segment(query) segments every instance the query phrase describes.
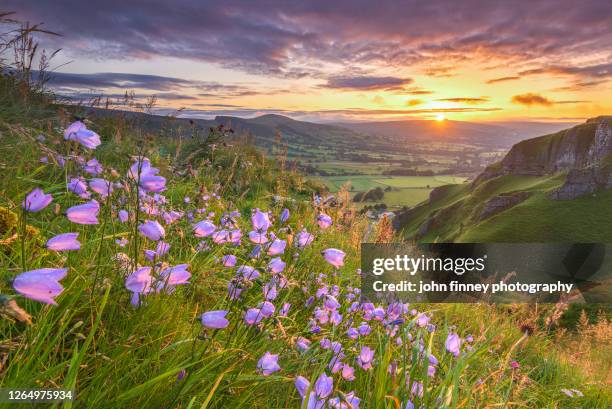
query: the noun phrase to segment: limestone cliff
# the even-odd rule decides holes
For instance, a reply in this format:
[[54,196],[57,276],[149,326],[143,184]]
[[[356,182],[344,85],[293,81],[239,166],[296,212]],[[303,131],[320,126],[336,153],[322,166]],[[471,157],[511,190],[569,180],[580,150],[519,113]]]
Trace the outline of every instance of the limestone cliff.
[[551,198],[562,200],[572,199],[581,195],[612,187],[612,182],[609,169],[612,155],[612,116],[603,116],[587,120],[584,124],[552,134],[523,141],[513,146],[502,161],[486,168],[473,182],[473,186],[478,186],[482,182],[501,175],[514,175],[537,176],[550,175],[562,172],[568,172],[566,185],[551,194]]

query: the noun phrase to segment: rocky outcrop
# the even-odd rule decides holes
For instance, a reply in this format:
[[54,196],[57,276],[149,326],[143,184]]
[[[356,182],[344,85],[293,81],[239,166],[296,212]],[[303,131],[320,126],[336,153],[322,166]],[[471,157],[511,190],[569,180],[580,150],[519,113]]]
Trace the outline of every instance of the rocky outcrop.
[[571,200],[584,195],[594,193],[598,190],[612,188],[612,166],[608,165],[603,167],[593,166],[588,168],[578,169],[572,169],[567,175],[565,183],[559,188],[550,193],[550,198],[557,200]]
[[490,166],[477,177],[472,184],[476,185],[491,178],[503,175],[527,175],[540,176],[600,165],[606,162],[612,153],[612,116],[593,118],[578,126],[552,134],[523,141],[513,146],[509,152],[502,161]]
[[479,221],[486,219],[494,215],[517,205],[531,196],[532,192],[521,191],[517,192],[503,193],[492,198],[486,202],[478,218]]
[[[504,175],[513,175],[536,176],[551,175],[562,172],[567,172],[566,183],[551,193],[550,198],[557,200],[570,200],[586,194],[593,193],[598,190],[612,188],[609,169],[612,156],[612,116],[603,116],[587,120],[585,123],[557,133],[523,141],[513,146],[509,152],[502,161],[486,168],[475,180],[472,186],[476,186],[489,179]],[[485,205],[483,212],[488,212],[489,208]],[[501,204],[505,199],[495,199]],[[496,202],[492,202],[491,206],[495,206]]]
[[586,159],[586,166],[599,165],[607,160],[612,153],[612,117],[602,117],[588,120],[587,123],[598,123],[594,138],[587,152]]

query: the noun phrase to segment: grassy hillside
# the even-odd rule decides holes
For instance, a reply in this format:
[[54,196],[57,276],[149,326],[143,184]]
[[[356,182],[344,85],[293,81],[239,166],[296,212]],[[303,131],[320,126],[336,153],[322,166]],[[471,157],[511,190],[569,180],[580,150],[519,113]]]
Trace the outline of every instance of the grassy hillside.
[[465,242],[486,242],[495,241],[520,242],[527,239],[534,242],[609,242],[612,238],[612,226],[608,222],[612,216],[612,191],[605,191],[593,196],[588,196],[569,201],[557,201],[548,199],[545,194],[540,192],[519,205],[479,223],[459,236],[457,240]]
[[[419,239],[424,241],[491,242],[607,242],[612,238],[612,229],[607,222],[612,216],[612,192],[607,191],[569,201],[559,201],[548,198],[548,192],[562,185],[564,179],[563,175],[539,177],[531,176],[501,176],[482,183],[473,191],[469,185],[451,186],[433,201],[429,201],[415,208],[402,217],[404,233],[408,236],[413,236],[418,232],[421,225],[436,211],[446,211],[446,218]],[[480,221],[479,216],[485,203],[496,195],[519,191],[534,192],[531,197],[515,206],[484,220]]]
[[[77,140],[66,140],[63,134],[79,109],[53,105],[53,99],[6,78],[0,78],[0,203],[2,214],[0,243],[0,387],[36,387],[74,389],[77,401],[35,407],[118,408],[390,408],[480,408],[489,407],[608,408],[612,397],[605,385],[609,356],[597,334],[610,330],[608,320],[584,324],[584,329],[570,335],[550,332],[559,324],[553,307],[540,309],[536,316],[530,307],[475,305],[399,305],[377,309],[375,319],[370,305],[359,302],[359,247],[368,223],[354,214],[340,197],[337,206],[319,199],[300,174],[283,169],[249,146],[208,145],[206,138],[180,140],[137,127],[125,117],[95,118],[85,124],[102,138],[97,148],[87,149]],[[166,191],[154,193],[142,177],[145,155],[165,179]],[[80,250],[55,251],[47,240],[68,231],[78,233]],[[91,197],[99,203],[96,224],[75,223],[74,206],[92,202]],[[42,208],[25,210],[20,204],[38,187],[53,200]],[[39,273],[34,284],[26,280],[23,273],[43,268],[66,269],[65,276],[51,287],[47,273]],[[79,197],[66,183],[81,175],[91,198]],[[146,231],[145,220],[158,221],[166,230],[161,239]],[[286,248],[255,245],[260,238],[254,228],[270,240],[286,240]],[[516,180],[516,186],[541,188],[557,182]],[[205,220],[215,225],[214,233],[204,236],[193,226]],[[447,202],[460,200],[465,186],[448,187]],[[113,191],[102,195],[94,178],[112,180]],[[321,212],[330,215],[334,225],[327,228],[316,221]],[[44,296],[54,295],[56,305],[35,301],[42,288]],[[321,254],[329,248],[345,251],[345,259]],[[224,316],[210,321],[202,314],[220,310]],[[370,240],[389,235],[374,228]],[[161,240],[170,246],[167,254],[157,248]],[[103,167],[91,175],[94,158]],[[446,344],[455,337],[461,339],[461,345]],[[145,250],[156,250],[151,259],[145,258]],[[258,277],[240,266],[256,268]],[[568,341],[580,338],[579,347]],[[224,256],[236,256],[235,264]]]
[[[492,242],[609,242],[612,238],[612,230],[607,222],[612,215],[612,191],[603,189],[610,155],[606,156],[606,140],[595,141],[595,135],[599,123],[610,123],[610,117],[598,117],[576,126],[556,133],[522,141],[514,145],[502,161],[489,166],[470,185],[441,187],[436,190],[430,200],[400,215],[398,223],[406,236],[425,241]],[[584,177],[574,176],[571,183],[591,183],[593,193],[583,195],[570,200],[553,200],[550,193],[563,185],[572,169],[579,169],[595,165],[602,175],[599,182]],[[599,152],[597,158],[592,157],[594,151]],[[597,149],[593,151],[594,144],[598,144]]]

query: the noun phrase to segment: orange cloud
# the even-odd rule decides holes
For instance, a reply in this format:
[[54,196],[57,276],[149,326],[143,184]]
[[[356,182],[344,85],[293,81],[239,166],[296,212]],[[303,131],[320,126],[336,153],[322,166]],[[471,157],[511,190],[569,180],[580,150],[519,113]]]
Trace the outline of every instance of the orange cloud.
[[426,95],[433,94],[434,92],[430,90],[421,88],[419,87],[410,87],[410,88],[403,89],[401,93],[404,93],[414,95]]
[[438,99],[438,101],[450,102],[457,103],[463,103],[471,105],[475,105],[487,102],[489,101],[489,99],[485,97],[476,98],[466,97],[457,97],[455,98],[446,98]]
[[413,82],[412,78],[401,78],[389,76],[366,76],[337,76],[329,78],[323,86],[328,88],[350,90],[402,90],[404,86]]
[[488,84],[491,84],[501,82],[516,80],[518,80],[521,78],[518,76],[505,76],[507,77],[503,77],[491,79],[485,82]]
[[518,104],[529,106],[537,105],[548,106],[553,106],[554,102],[545,97],[538,94],[532,93],[526,93],[522,94],[516,95],[512,97],[512,102]]

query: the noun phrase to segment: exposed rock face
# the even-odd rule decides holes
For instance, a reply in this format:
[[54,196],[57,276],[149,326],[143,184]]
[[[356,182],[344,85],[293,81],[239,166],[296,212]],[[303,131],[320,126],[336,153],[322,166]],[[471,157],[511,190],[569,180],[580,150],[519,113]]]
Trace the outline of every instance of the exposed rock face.
[[606,160],[612,152],[612,121],[610,117],[604,118],[589,120],[598,123],[593,141],[587,152],[587,166],[600,164]]
[[601,189],[608,189],[612,188],[612,172],[611,166],[599,167],[593,166],[588,168],[578,169],[572,169],[568,174],[564,185],[554,191],[550,195],[551,198],[557,200],[571,200],[584,195],[593,193]]
[[478,176],[473,183],[476,185],[485,180],[502,175],[528,175],[539,176],[594,166],[599,166],[607,160],[612,153],[612,117],[597,117],[589,120],[585,123],[557,133],[523,141],[513,146],[501,162],[490,166]]
[[486,202],[477,220],[483,220],[512,207],[522,202],[531,196],[532,192],[523,191],[519,192],[503,193],[492,198]]

